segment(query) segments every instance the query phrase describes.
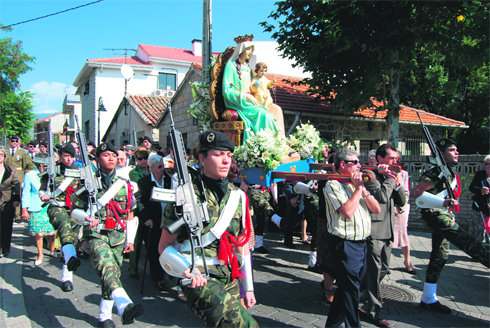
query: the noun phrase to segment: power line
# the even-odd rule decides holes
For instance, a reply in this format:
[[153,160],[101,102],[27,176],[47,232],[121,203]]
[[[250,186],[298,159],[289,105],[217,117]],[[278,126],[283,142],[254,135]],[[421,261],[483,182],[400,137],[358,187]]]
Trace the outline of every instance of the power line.
[[98,0],[86,4],[71,8],[53,13],[39,17],[16,23],[5,26],[3,27],[11,27],[13,26],[22,24],[45,18],[63,13],[77,9],[87,6],[92,5],[103,1],[105,0]]

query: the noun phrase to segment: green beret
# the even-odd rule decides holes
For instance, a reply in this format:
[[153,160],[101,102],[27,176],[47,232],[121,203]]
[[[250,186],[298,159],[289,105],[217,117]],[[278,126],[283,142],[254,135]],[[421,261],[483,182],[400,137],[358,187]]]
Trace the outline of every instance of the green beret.
[[112,143],[108,142],[106,143],[102,143],[97,147],[96,152],[96,157],[99,157],[101,153],[105,152],[106,151],[110,151],[118,155],[118,151],[117,150]]
[[207,131],[203,133],[199,136],[199,143],[202,149],[203,148],[221,150],[227,150],[233,153],[235,146],[228,136],[221,132],[210,130],[212,131]]

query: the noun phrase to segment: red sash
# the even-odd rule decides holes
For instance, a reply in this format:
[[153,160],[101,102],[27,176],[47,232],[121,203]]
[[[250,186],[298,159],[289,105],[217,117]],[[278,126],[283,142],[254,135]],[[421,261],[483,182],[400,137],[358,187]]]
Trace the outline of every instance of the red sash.
[[227,231],[223,233],[220,239],[220,244],[218,254],[218,260],[223,263],[224,266],[230,263],[232,270],[232,279],[239,278],[241,277],[239,270],[238,260],[234,250],[233,245],[241,247],[248,243],[250,238],[251,230],[251,220],[249,210],[249,202],[248,198],[245,194],[246,199],[246,203],[245,228],[243,233],[236,237],[232,235]]

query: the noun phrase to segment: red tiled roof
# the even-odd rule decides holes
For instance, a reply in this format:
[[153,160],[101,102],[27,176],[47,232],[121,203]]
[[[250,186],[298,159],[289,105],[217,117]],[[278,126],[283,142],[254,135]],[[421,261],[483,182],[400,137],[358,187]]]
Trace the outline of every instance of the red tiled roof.
[[[333,106],[326,101],[316,101],[314,97],[307,94],[308,85],[293,86],[290,82],[297,82],[302,80],[296,77],[290,77],[273,74],[269,74],[268,79],[276,81],[276,95],[272,94],[274,100],[284,111],[307,112],[311,112],[329,114],[335,113]],[[418,117],[415,111],[419,112],[424,123],[439,125],[457,126],[466,127],[466,123],[438,115],[434,114],[418,109],[412,108],[401,104],[400,113],[400,122],[408,122],[419,123]],[[383,106],[381,102],[373,100],[374,106],[358,110],[352,115],[370,118],[382,119],[386,118],[387,109],[375,112],[375,108]],[[338,112],[335,114],[343,114]]]
[[[203,63],[202,62],[202,56],[193,56],[192,50],[177,48],[166,47],[162,46],[148,45],[140,44],[139,47],[144,51],[151,57],[170,59],[191,62],[199,64]],[[216,56],[220,53],[212,53]]]
[[166,97],[153,95],[128,95],[127,99],[146,123],[155,127],[157,122],[163,114],[167,107],[171,99]]
[[144,65],[151,66],[149,62],[144,62],[139,58],[135,56],[128,56],[126,57],[118,57],[102,58],[88,59],[88,61],[92,62],[111,63],[118,64],[139,65]]

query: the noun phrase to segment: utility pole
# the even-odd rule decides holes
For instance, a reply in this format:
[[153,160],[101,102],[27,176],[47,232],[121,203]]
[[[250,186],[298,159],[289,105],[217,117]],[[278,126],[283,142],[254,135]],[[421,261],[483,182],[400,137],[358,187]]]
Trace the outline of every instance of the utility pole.
[[210,78],[209,73],[207,70],[211,62],[212,50],[212,0],[203,0],[203,41],[202,70],[203,84],[208,85],[210,82]]

